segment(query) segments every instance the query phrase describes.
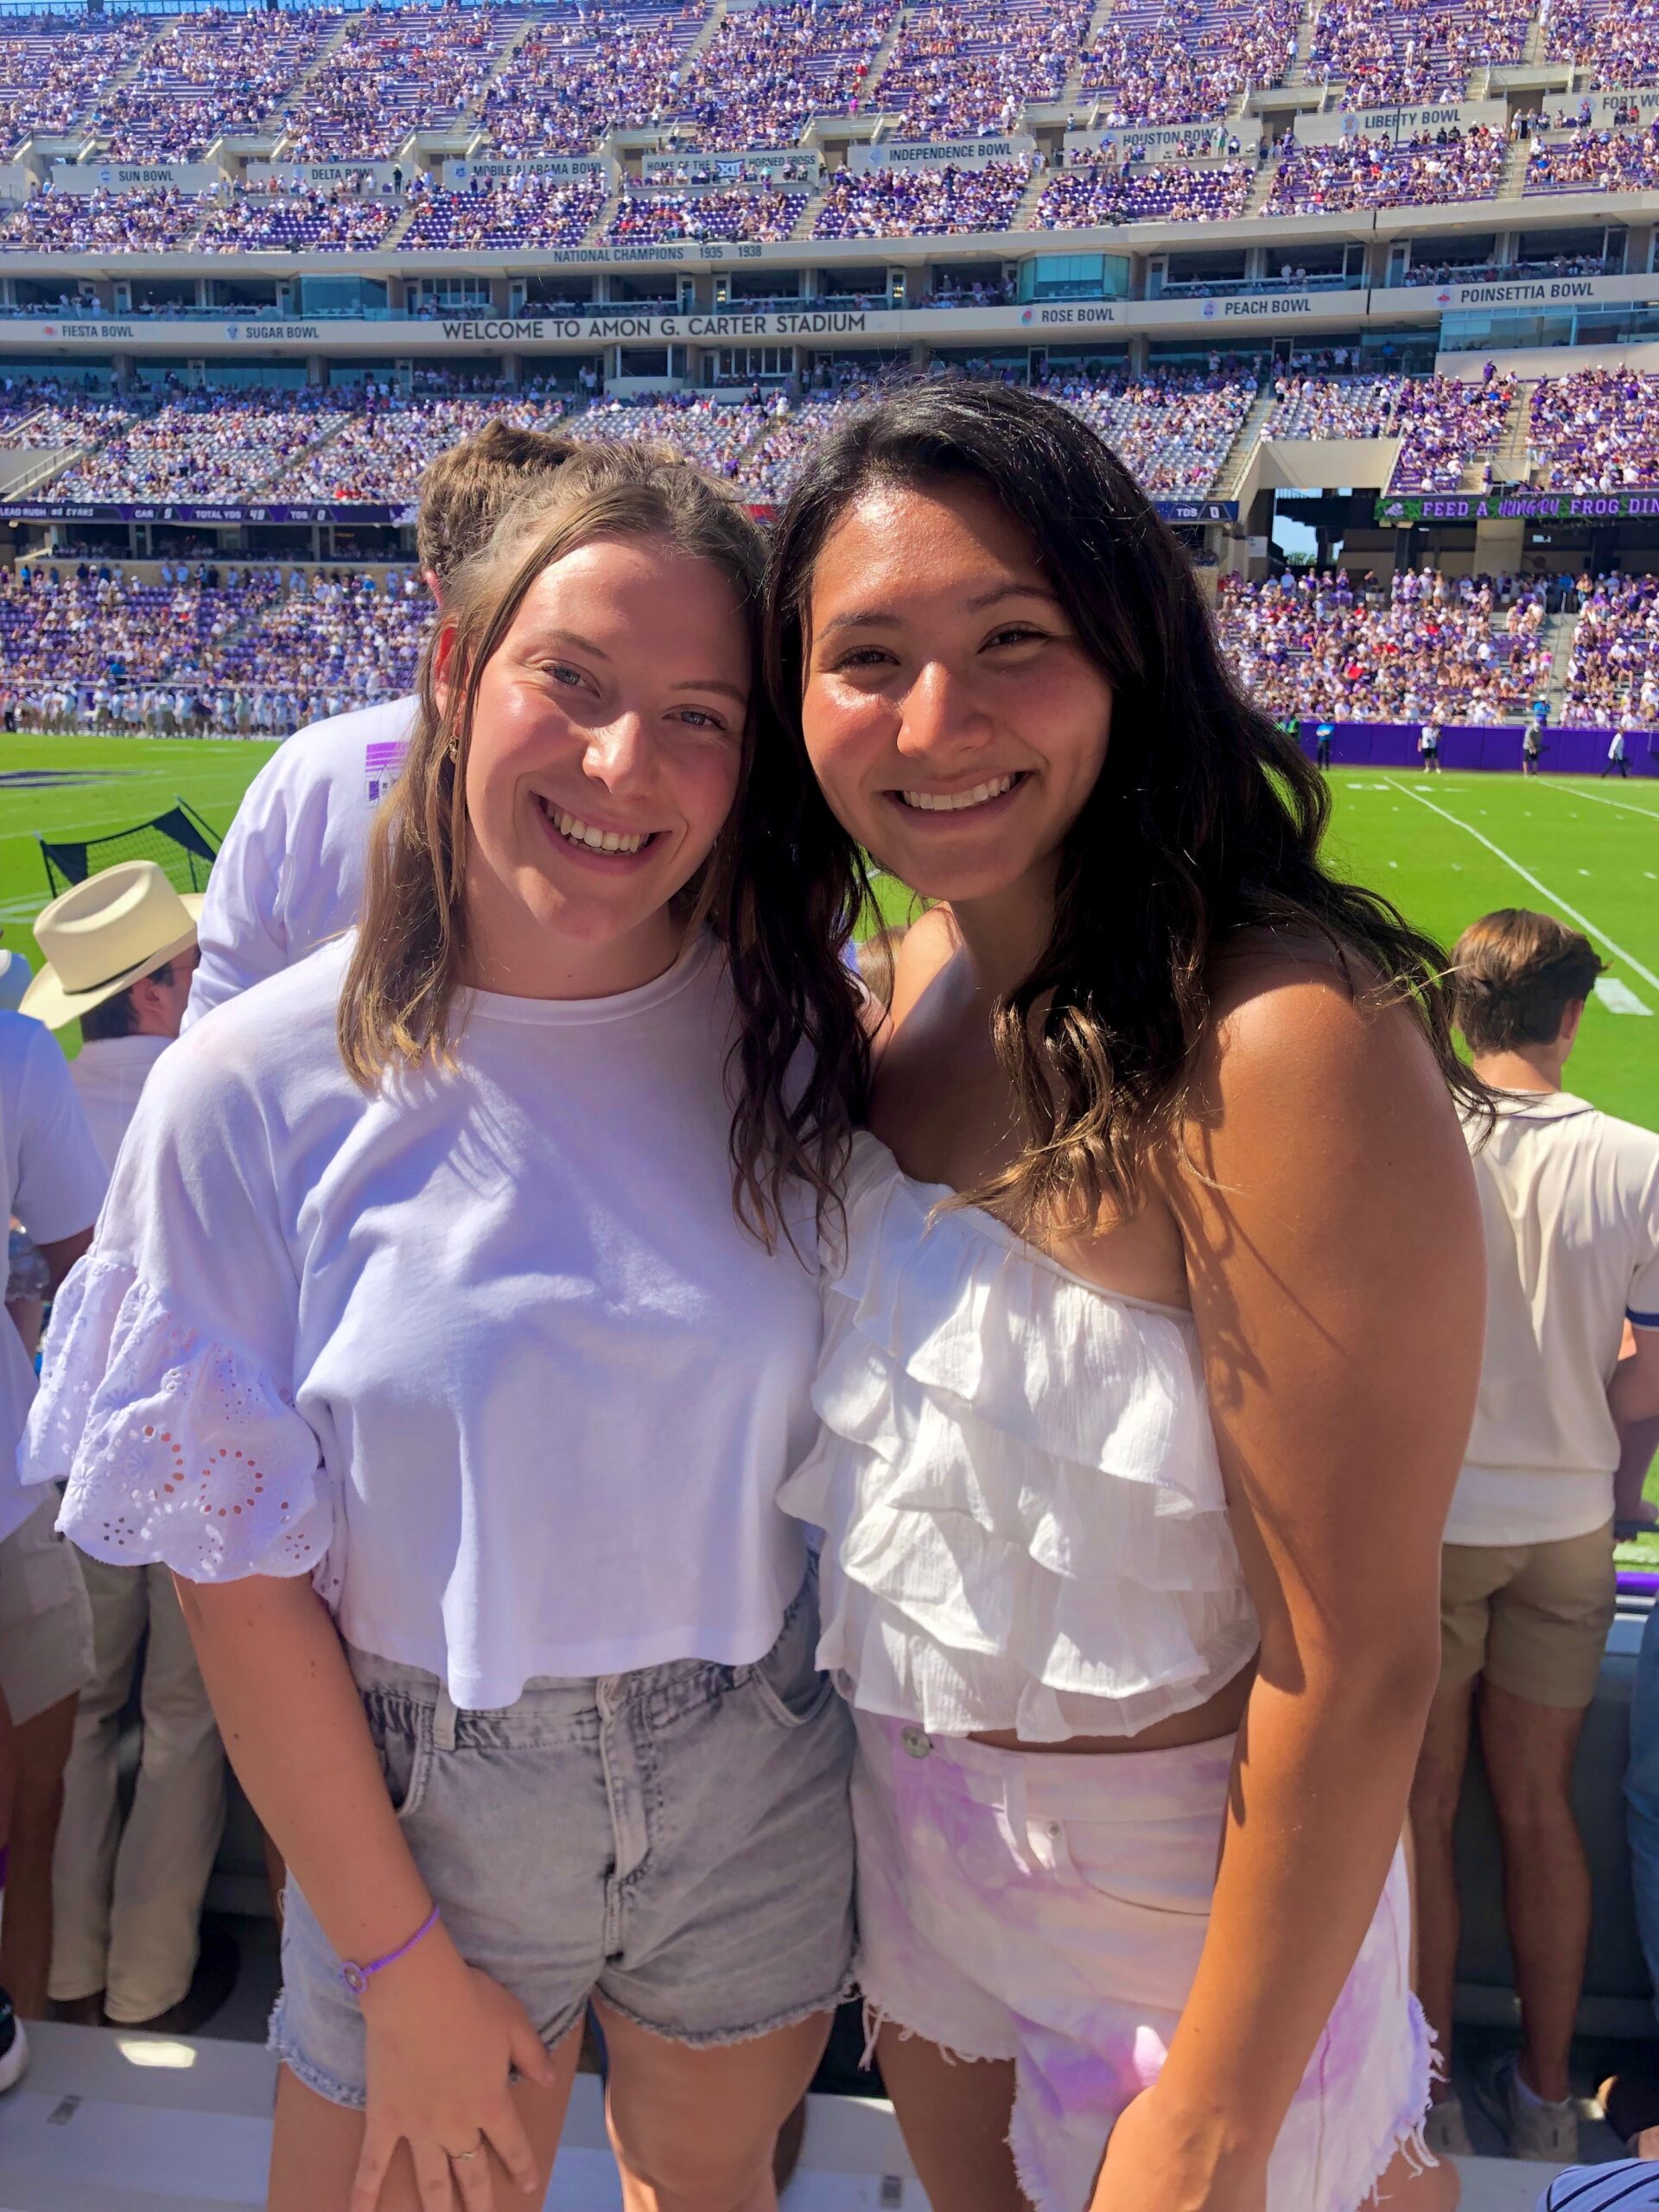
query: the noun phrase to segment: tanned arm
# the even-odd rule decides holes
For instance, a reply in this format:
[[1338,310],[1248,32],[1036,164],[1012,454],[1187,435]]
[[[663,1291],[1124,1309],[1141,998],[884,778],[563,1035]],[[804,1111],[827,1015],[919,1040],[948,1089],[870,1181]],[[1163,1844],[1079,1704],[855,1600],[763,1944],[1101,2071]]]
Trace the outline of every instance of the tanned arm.
[[1193,1986],[1158,2085],[1130,2107],[1112,2137],[1093,2212],[1261,2212],[1268,2158],[1285,2114],[1370,1923],[1405,1821],[1408,1791],[1440,1661],[1440,1535],[1472,1419],[1484,1336],[1484,1247],[1472,1171],[1456,1116],[1430,1052],[1404,1009],[1363,1010],[1333,968],[1255,958],[1233,970],[1198,1076],[1204,1109],[1186,1134],[1189,1160],[1169,1171],[1235,1533],[1262,1632],[1259,1670],[1246,1710],[1208,1936]]

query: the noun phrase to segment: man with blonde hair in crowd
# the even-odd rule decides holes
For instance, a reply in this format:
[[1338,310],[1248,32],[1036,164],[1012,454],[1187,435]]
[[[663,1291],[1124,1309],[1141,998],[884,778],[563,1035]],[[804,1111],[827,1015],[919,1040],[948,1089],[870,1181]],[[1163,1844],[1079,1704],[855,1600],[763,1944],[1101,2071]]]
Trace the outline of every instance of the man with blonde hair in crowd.
[[[397,772],[419,702],[409,695],[310,725],[289,737],[250,785],[213,866],[200,924],[200,956],[185,1026],[261,979],[284,969],[354,921],[361,895],[371,822],[379,799]],[[441,604],[444,582],[487,538],[499,517],[537,478],[554,474],[575,448],[570,440],[498,420],[461,442],[431,463],[423,478],[417,527],[418,563],[435,601]]]
[[[1643,1470],[1624,1441],[1659,1412],[1659,1135],[1607,1116],[1563,1089],[1562,1075],[1602,963],[1586,938],[1543,913],[1503,909],[1467,929],[1452,954],[1458,1019],[1478,1073],[1499,1095],[1491,1135],[1472,1118],[1469,1128],[1485,1228],[1489,1279],[1485,1346],[1476,1419],[1446,1529],[1442,1576],[1442,1672],[1413,1788],[1412,1818],[1418,1851],[1419,1994],[1443,2050],[1449,2050],[1459,1921],[1452,1837],[1473,1723],[1477,1717],[1501,1834],[1505,1903],[1523,2031],[1521,2052],[1477,2070],[1477,2094],[1505,2131],[1512,2155],[1569,2163],[1579,2145],[1567,2066],[1590,1929],[1591,1878],[1571,1804],[1573,1766],[1585,1713],[1595,1693],[1615,1599],[1613,1523],[1652,1516],[1638,1497]],[[1459,2098],[1442,2083],[1425,2130],[1433,2150],[1466,2153],[1470,2143]],[[1636,1350],[1621,1360],[1628,1325]]]

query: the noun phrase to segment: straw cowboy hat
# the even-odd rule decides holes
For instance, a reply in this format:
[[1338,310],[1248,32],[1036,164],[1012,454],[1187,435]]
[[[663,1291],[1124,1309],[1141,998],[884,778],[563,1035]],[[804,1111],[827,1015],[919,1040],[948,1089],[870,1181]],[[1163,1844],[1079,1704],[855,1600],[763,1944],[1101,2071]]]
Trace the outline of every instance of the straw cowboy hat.
[[20,1010],[54,1029],[66,1026],[195,944],[202,900],[200,895],[181,896],[153,861],[120,863],[73,886],[43,909],[34,927],[46,963],[23,995]]

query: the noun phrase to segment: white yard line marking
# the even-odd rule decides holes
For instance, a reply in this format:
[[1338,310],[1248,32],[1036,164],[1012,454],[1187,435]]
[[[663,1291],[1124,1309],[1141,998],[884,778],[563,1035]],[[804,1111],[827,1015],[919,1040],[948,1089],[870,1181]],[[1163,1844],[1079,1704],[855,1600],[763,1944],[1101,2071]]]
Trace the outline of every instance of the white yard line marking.
[[1602,976],[1594,982],[1592,988],[1595,996],[1611,1014],[1650,1016],[1651,1009],[1617,977]]
[[1563,899],[1484,833],[1408,785],[1403,787],[1408,796],[1478,842],[1583,931],[1603,944],[1619,960],[1659,993],[1659,976]]
[[1639,804],[1611,798],[1606,795],[1566,788],[1559,785],[1544,785],[1544,788],[1556,790],[1559,795],[1609,805],[1621,810],[1634,812],[1655,822],[1659,822],[1659,807],[1650,809]]

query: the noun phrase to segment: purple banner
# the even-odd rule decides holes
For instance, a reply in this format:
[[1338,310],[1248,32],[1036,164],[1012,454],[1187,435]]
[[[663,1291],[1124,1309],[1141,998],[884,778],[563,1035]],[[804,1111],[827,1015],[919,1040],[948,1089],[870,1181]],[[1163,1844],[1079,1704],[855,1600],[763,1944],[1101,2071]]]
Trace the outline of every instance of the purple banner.
[[[1337,766],[1422,767],[1418,746],[1422,724],[1334,722],[1331,763]],[[1521,771],[1522,725],[1446,725],[1440,727],[1440,760],[1446,770]],[[1605,767],[1613,732],[1606,728],[1546,726],[1541,732],[1541,773],[1599,774]],[[1626,732],[1626,754],[1630,773],[1637,777],[1659,775],[1659,736],[1649,730]],[[1301,747],[1311,757],[1317,757],[1317,722],[1306,719],[1300,723]]]
[[250,504],[64,502],[19,500],[0,502],[0,524],[9,520],[162,522],[233,524],[341,524],[414,525],[416,510],[411,503],[400,505],[354,503]]

